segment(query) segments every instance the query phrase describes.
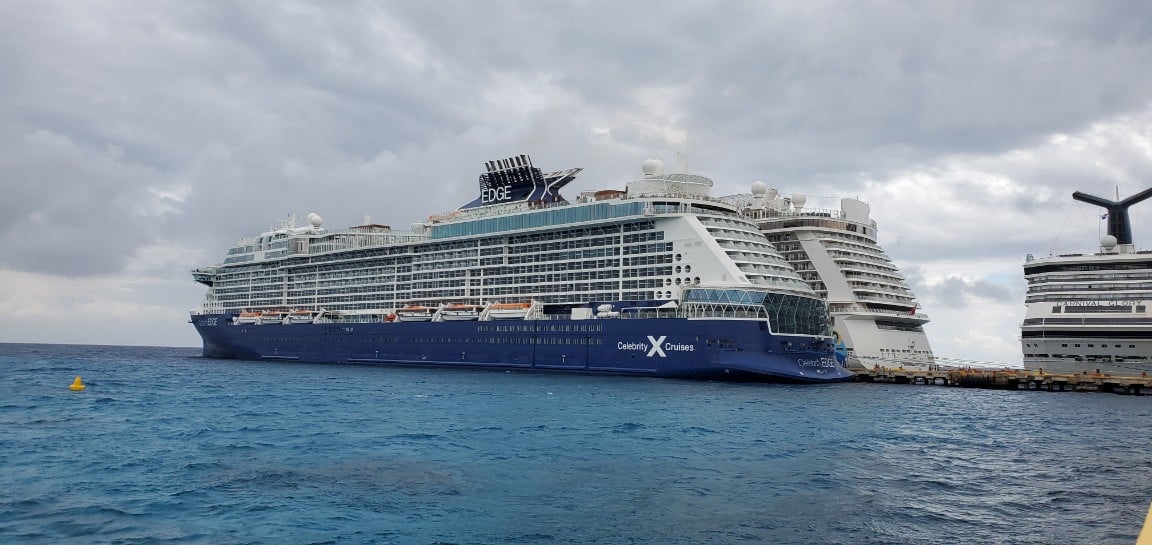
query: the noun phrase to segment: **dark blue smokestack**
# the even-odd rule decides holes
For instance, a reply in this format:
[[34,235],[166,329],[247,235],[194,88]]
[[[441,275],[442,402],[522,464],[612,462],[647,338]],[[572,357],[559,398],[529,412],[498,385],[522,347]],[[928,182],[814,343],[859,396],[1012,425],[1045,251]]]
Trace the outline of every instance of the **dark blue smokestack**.
[[1085,202],[1105,208],[1108,212],[1107,216],[1108,222],[1108,234],[1116,238],[1118,244],[1132,244],[1132,237],[1131,226],[1128,211],[1129,207],[1152,196],[1152,187],[1120,201],[1112,201],[1099,197],[1083,193],[1078,191],[1073,193],[1073,198]]

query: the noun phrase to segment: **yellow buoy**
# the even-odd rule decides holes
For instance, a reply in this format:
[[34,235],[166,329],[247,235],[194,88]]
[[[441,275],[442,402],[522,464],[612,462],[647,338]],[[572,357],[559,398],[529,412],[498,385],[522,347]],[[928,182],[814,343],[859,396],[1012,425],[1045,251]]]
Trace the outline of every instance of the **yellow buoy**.
[[85,385],[83,384],[80,376],[76,376],[75,381],[68,387],[74,391],[81,391],[85,389]]

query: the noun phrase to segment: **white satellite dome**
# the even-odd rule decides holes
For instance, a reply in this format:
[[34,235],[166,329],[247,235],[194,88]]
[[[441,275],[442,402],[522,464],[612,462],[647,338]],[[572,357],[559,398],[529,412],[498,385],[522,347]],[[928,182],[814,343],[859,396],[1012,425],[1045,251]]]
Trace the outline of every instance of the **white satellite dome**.
[[752,183],[751,190],[752,194],[756,196],[761,196],[765,195],[768,189],[767,185],[762,181],[755,181]]
[[791,200],[794,207],[798,209],[802,208],[806,202],[806,196],[802,194],[793,194]]
[[1115,248],[1118,242],[1117,237],[1110,235],[1104,235],[1101,239],[1100,243],[1102,248],[1109,250]]
[[322,218],[317,213],[313,212],[308,214],[307,218],[309,222],[313,228],[319,228],[322,224]]
[[664,172],[664,166],[663,161],[654,158],[645,160],[642,164],[642,172],[647,177],[656,177],[663,176]]

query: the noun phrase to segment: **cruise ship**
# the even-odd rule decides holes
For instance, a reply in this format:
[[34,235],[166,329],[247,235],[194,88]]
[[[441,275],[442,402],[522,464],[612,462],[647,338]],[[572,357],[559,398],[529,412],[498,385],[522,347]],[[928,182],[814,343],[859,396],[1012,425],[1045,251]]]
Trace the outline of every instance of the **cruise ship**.
[[837,359],[826,304],[736,207],[710,196],[713,180],[694,174],[664,172],[662,161],[645,160],[640,175],[620,189],[586,191],[570,202],[560,192],[582,169],[543,173],[526,154],[485,163],[476,198],[456,210],[431,216],[403,231],[373,223],[329,231],[315,212],[303,226],[290,219],[259,235],[236,242],[220,263],[191,271],[194,279],[208,288],[200,308],[189,319],[203,339],[203,356],[215,358],[562,371],[702,379],[825,382],[850,380],[853,374]]
[[755,182],[750,193],[724,199],[738,205],[745,216],[753,221],[811,288],[828,302],[834,336],[843,347],[848,363],[865,367],[927,367],[935,365],[936,361],[924,329],[929,320],[901,272],[877,242],[877,223],[870,218],[870,205],[855,198],[840,198],[838,209],[805,207],[809,198],[803,194],[782,195],[762,182]]
[[1152,314],[1148,311],[1152,298],[1152,250],[1138,251],[1134,245],[1128,208],[1152,196],[1152,188],[1125,199],[1114,201],[1079,192],[1073,194],[1074,199],[1105,208],[1101,218],[1107,220],[1107,234],[1103,236],[1097,253],[1056,255],[1044,258],[1025,256],[1024,273],[1027,285],[1025,318],[1020,329],[1024,367],[1059,373],[1102,373],[1132,375],[1152,372]]

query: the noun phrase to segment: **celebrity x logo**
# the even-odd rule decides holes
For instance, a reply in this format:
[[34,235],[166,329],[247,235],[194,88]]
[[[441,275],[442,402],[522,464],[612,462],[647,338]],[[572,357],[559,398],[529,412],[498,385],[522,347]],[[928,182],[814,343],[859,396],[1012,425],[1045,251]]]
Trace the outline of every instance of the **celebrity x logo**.
[[662,336],[657,339],[652,336],[647,336],[648,340],[651,342],[652,346],[651,350],[647,353],[647,357],[651,357],[658,354],[661,357],[666,357],[661,345],[663,344],[667,336]]

